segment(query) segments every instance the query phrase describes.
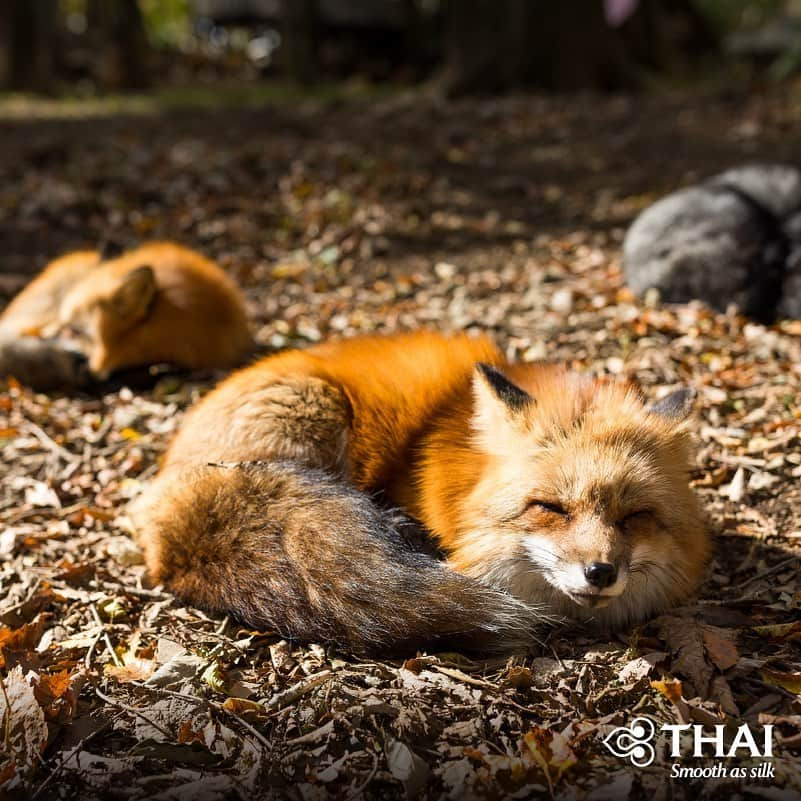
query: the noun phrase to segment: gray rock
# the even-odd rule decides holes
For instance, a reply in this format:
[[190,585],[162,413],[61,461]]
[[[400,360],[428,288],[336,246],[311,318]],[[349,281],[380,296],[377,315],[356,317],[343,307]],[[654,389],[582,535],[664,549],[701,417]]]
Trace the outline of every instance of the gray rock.
[[697,298],[723,312],[732,303],[741,311],[763,322],[770,322],[778,316],[801,316],[801,171],[781,165],[750,165],[726,171],[697,186],[679,190],[658,201],[640,214],[628,231],[623,245],[623,265],[628,284],[635,293],[643,294],[650,288],[658,289],[663,300],[670,302],[685,302]]
[[801,210],[785,219],[783,226],[784,231],[789,241],[789,251],[786,262],[786,268],[782,293],[777,310],[777,317],[782,318],[801,318]]
[[793,167],[780,164],[753,164],[729,169],[709,179],[706,184],[734,187],[750,197],[777,218],[783,218],[801,209],[801,171]]

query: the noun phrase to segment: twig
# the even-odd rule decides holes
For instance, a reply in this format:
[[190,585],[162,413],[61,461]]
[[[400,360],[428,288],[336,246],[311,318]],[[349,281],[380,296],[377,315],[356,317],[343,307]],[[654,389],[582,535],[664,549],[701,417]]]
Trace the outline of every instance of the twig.
[[269,741],[254,727],[240,716],[230,710],[225,708],[224,705],[218,704],[214,702],[208,701],[213,707],[222,711],[234,719],[261,743],[268,751],[272,751],[273,747]]
[[27,419],[23,425],[26,428],[49,450],[61,456],[64,460],[69,462],[78,461],[79,457],[59,445],[40,427],[35,423]]
[[4,733],[4,744],[6,752],[10,753],[11,716],[11,705],[2,675],[0,675],[0,688],[3,694],[6,706],[4,718],[5,718]]
[[98,582],[100,588],[112,592],[135,596],[153,600],[163,601],[172,600],[173,596],[162,591],[137,587],[133,587],[128,584],[123,585],[105,581]]
[[108,720],[101,726],[81,739],[77,745],[63,758],[58,766],[52,770],[47,777],[31,796],[31,801],[37,798],[56,776],[59,775],[71,758],[83,748],[87,742],[93,738],[98,734],[104,731],[121,717],[123,713],[120,713]]
[[290,746],[303,745],[315,743],[331,734],[335,731],[335,720],[331,718],[328,722],[306,734],[286,741],[285,745]]
[[497,685],[484,680],[474,678],[457,669],[453,669],[437,664],[431,665],[436,671],[456,680],[479,688],[495,690]]
[[239,723],[263,745],[269,750],[272,750],[273,746],[258,730],[240,716],[228,709],[226,709],[224,705],[209,699],[159,687],[152,686],[145,683],[136,681],[132,683],[136,686],[157,693],[165,694],[197,703],[204,704],[235,719]]
[[316,687],[325,682],[334,675],[333,671],[327,670],[313,674],[298,682],[286,690],[275,695],[265,704],[265,708],[269,710],[276,710],[293,703],[307,693]]
[[41,586],[42,582],[41,578],[37,577],[24,599],[11,606],[3,608],[0,608],[0,616],[5,616],[24,606],[26,604],[33,599],[35,594]]
[[90,645],[84,659],[85,668],[90,671],[92,660],[96,646],[103,634],[103,628],[98,626],[97,634]]
[[793,555],[764,570],[757,573],[742,583],[737,585],[737,589],[742,589],[763,578],[771,574],[780,570],[787,565],[795,561],[801,560],[801,555]]
[[112,644],[105,626],[101,619],[93,601],[90,604],[90,609],[96,622],[102,629],[102,634],[107,648],[114,662],[117,667],[124,667],[124,663],[118,656]]
[[200,696],[193,695],[148,684],[142,681],[131,681],[132,685],[141,689],[156,693],[164,694],[190,701],[197,703],[202,703],[214,706],[214,702]]
[[378,755],[374,752],[372,752],[373,765],[365,781],[357,787],[355,788],[346,796],[345,801],[352,801],[360,796],[372,781],[376,774],[378,769],[379,763]]
[[548,643],[548,644],[552,654],[559,665],[561,669],[565,670],[566,666],[551,642]]
[[101,692],[99,688],[95,687],[95,692],[98,697],[105,702],[125,711],[132,713],[139,717],[158,731],[171,741],[174,737],[173,733],[169,732],[154,722],[137,708],[127,705],[115,700]]

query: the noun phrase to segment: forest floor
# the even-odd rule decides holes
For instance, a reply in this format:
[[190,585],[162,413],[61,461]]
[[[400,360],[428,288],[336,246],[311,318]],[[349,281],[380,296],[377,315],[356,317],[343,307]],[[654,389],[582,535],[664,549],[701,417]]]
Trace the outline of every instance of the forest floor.
[[[358,661],[319,646],[301,647],[182,606],[148,580],[128,532],[124,508],[150,478],[186,407],[212,382],[168,375],[146,390],[123,387],[99,396],[41,395],[11,382],[0,391],[0,797],[51,799],[398,798],[721,799],[801,799],[801,322],[768,328],[695,305],[671,308],[635,301],[620,278],[620,245],[625,227],[641,208],[668,190],[735,164],[758,160],[801,162],[801,94],[777,89],[748,95],[632,97],[520,97],[444,104],[409,98],[288,104],[259,109],[195,110],[25,119],[14,113],[0,122],[0,297],[7,299],[47,260],[66,249],[111,237],[130,244],[155,236],[179,240],[214,257],[244,285],[259,341],[268,348],[305,345],[323,338],[418,328],[489,330],[512,357],[564,361],[577,368],[635,379],[648,397],[685,382],[698,388],[696,485],[718,546],[699,599],[652,622],[601,641],[578,629],[555,628],[536,652],[508,659],[477,663],[456,654],[410,654],[406,661]],[[606,749],[604,738],[639,715],[665,723],[748,725],[760,741],[764,724],[774,724],[773,758],[673,759],[659,746],[654,763],[641,769]],[[728,770],[716,780],[672,778],[672,764]],[[766,761],[772,777],[738,777]]]

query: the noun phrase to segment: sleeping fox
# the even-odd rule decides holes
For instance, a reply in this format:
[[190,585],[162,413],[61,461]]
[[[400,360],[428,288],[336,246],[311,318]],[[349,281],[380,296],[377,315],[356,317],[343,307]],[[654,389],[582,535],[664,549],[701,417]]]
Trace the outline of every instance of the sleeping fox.
[[237,286],[217,265],[190,249],[168,242],[152,242],[126,252],[86,250],[70,253],[51,262],[7,307],[0,318],[0,374],[10,374],[36,387],[79,386],[104,378],[123,368],[142,366],[163,362],[190,369],[240,365],[253,348],[242,297]]
[[[610,627],[632,624],[687,598],[701,578],[711,548],[697,502],[688,485],[688,435],[686,422],[693,394],[684,388],[647,407],[633,387],[577,375],[556,366],[508,363],[488,339],[422,333],[348,340],[274,355],[230,376],[190,411],[168,451],[161,471],[132,508],[133,521],[152,576],[188,602],[300,640],[333,642],[354,653],[440,647],[487,652],[514,648],[531,640],[545,620],[566,617]],[[421,525],[439,552],[418,546],[411,520]]]

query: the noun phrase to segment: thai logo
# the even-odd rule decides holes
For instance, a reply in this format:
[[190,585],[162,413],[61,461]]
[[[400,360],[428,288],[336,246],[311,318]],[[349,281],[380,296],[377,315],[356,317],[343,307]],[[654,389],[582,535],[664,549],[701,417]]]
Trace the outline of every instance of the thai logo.
[[654,724],[650,719],[643,717],[633,718],[629,727],[618,727],[612,730],[603,741],[607,749],[614,755],[621,758],[628,758],[634,766],[642,768],[649,766],[655,760],[655,751],[652,742],[656,732]]

